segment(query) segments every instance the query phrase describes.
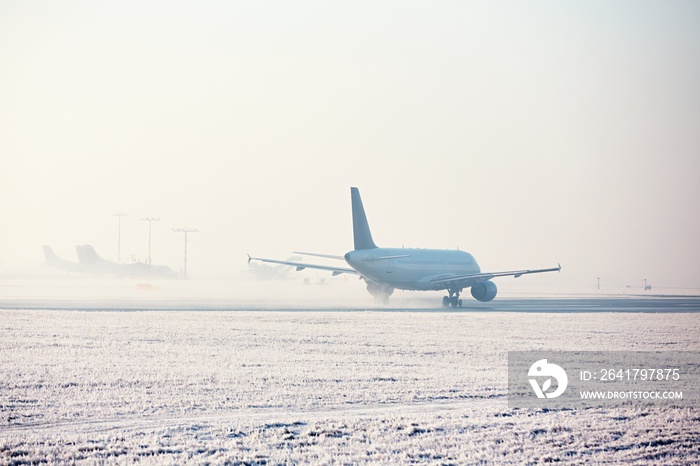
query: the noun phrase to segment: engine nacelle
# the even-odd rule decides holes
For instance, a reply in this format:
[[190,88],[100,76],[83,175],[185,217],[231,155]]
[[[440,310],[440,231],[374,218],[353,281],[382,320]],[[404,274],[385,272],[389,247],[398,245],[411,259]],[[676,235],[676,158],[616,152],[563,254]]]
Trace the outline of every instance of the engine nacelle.
[[388,298],[392,294],[395,288],[382,286],[370,281],[367,281],[367,289],[370,294],[376,298]]
[[482,302],[486,302],[490,301],[494,299],[497,293],[497,288],[496,284],[490,281],[485,281],[472,286],[471,291],[472,296],[477,300]]

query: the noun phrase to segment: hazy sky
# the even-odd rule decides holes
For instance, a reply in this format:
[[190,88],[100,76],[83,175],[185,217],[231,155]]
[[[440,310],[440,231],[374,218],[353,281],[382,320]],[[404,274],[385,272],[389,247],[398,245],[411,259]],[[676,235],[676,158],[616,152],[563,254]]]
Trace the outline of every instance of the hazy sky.
[[293,249],[342,254],[352,247],[349,186],[360,186],[376,243],[386,246],[460,248],[473,253],[485,271],[563,264],[560,283],[589,285],[599,275],[605,284],[638,284],[644,277],[657,286],[700,288],[700,1],[633,1],[541,2],[350,2],[2,1],[0,7],[0,183],[2,229],[0,269],[42,264],[41,244],[49,244],[65,259],[76,260],[74,245],[90,243],[106,257],[117,258],[117,211],[130,214],[122,219],[122,257],[146,258],[148,225],[139,218],[157,215],[153,236],[153,262],[181,268],[183,240],[171,228],[186,226],[200,230],[190,238],[190,275],[228,277],[245,269],[246,253],[285,259]]

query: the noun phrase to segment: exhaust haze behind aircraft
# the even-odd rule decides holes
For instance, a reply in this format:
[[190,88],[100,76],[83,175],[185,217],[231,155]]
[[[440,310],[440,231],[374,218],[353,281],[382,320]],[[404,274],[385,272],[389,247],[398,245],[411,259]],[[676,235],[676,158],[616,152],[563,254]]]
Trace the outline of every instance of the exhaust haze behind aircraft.
[[97,254],[93,246],[89,245],[79,245],[75,247],[79,262],[73,262],[62,259],[57,256],[49,246],[43,246],[44,253],[46,260],[46,264],[52,267],[69,272],[99,275],[107,275],[138,278],[148,277],[159,278],[172,278],[178,275],[166,266],[155,266],[140,262],[129,264],[121,264],[105,260]]
[[298,271],[308,268],[328,271],[335,275],[344,273],[358,275],[366,282],[368,292],[379,300],[386,302],[395,289],[418,291],[435,291],[446,290],[448,294],[442,301],[443,306],[462,307],[460,293],[466,288],[471,288],[471,294],[477,301],[488,302],[495,298],[498,289],[491,279],[504,276],[512,276],[516,278],[528,274],[561,271],[560,264],[556,268],[534,269],[483,273],[473,256],[465,251],[453,250],[398,248],[381,248],[374,243],[358,187],[351,187],[354,245],[354,249],[343,256],[309,253],[298,253],[320,257],[343,260],[352,268],[326,266],[300,262],[248,257],[248,261],[254,260],[291,266]]

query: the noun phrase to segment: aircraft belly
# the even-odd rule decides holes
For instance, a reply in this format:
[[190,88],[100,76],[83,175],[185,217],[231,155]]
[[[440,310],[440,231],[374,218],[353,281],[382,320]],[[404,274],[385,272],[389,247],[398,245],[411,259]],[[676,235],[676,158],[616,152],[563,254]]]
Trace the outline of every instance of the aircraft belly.
[[418,282],[394,282],[391,286],[397,289],[415,291],[424,291],[435,290],[436,288],[432,285],[428,283]]
[[395,269],[392,273],[378,274],[365,274],[367,278],[372,281],[386,285],[396,289],[406,290],[421,291],[437,290],[436,286],[431,281],[432,275],[426,277],[424,271],[417,270],[413,271]]

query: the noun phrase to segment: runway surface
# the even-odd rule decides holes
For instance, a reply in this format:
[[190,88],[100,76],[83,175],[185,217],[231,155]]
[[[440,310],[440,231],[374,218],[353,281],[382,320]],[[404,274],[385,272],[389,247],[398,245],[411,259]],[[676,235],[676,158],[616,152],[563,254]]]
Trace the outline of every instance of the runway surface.
[[293,311],[346,312],[372,310],[388,312],[446,312],[450,313],[479,312],[575,313],[590,312],[660,313],[700,313],[700,297],[675,296],[627,297],[551,298],[498,298],[486,304],[466,299],[462,308],[453,308],[435,307],[435,297],[412,299],[407,302],[408,306],[402,306],[403,302],[399,299],[385,306],[373,305],[362,307],[347,305],[329,306],[327,302],[314,303],[312,299],[307,299],[304,303],[292,302],[287,305],[282,301],[260,303],[250,300],[215,299],[199,298],[160,298],[156,299],[126,298],[0,298],[0,309],[53,310],[73,310],[96,311],[109,310],[124,311],[174,310],[227,311]]

